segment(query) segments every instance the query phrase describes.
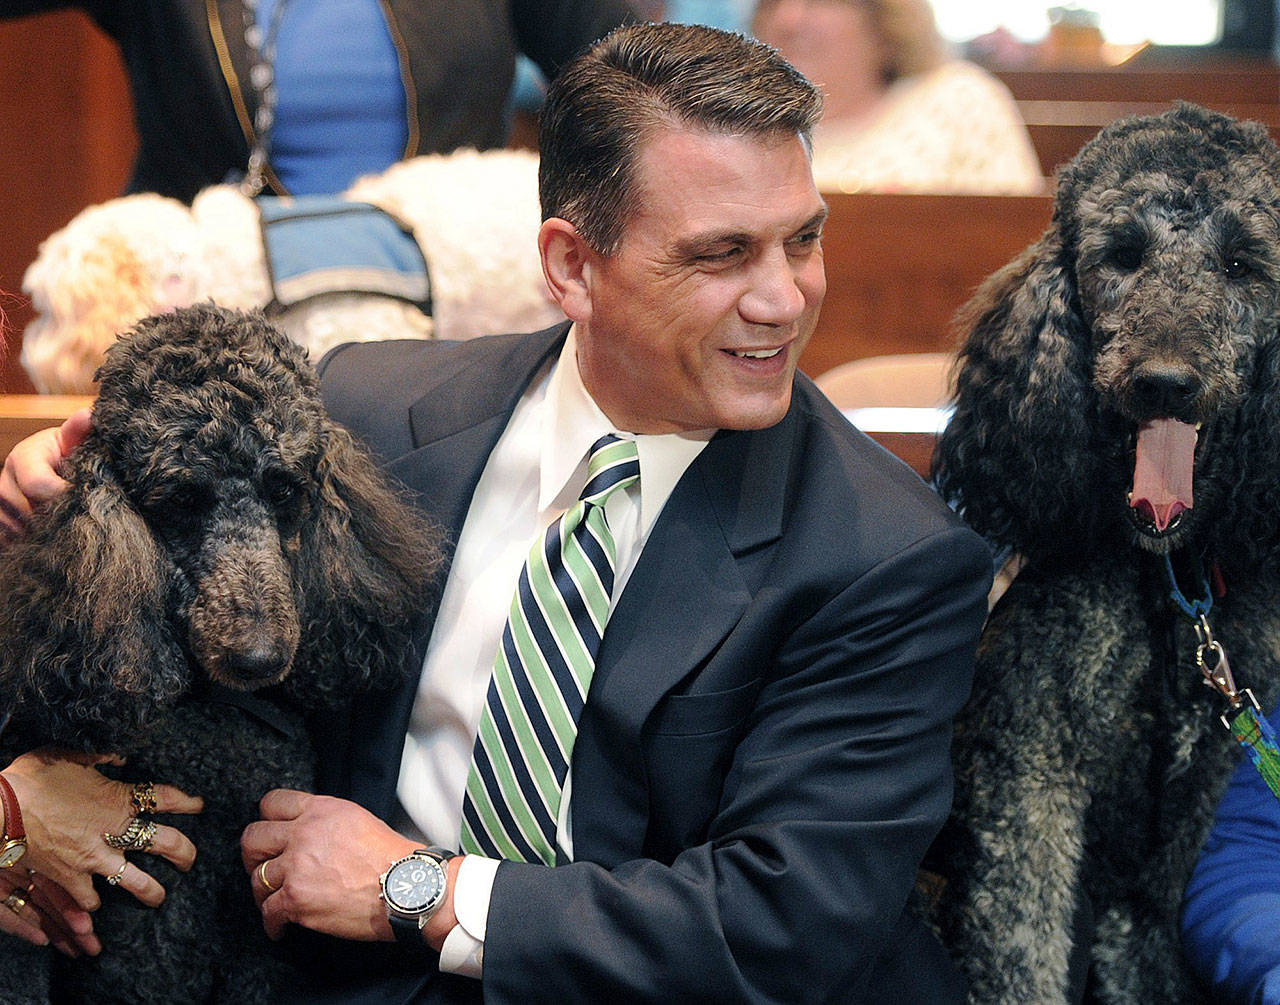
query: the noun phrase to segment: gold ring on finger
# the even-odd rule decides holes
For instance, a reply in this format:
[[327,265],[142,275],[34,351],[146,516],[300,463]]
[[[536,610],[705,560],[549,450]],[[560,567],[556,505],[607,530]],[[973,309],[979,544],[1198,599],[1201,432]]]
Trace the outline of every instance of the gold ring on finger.
[[3,902],[4,906],[10,909],[15,915],[20,914],[22,910],[27,904],[27,900],[19,890],[13,889],[8,895]]
[[121,883],[125,872],[129,864],[126,859],[114,874],[105,877],[107,883],[112,886],[116,886]]
[[103,833],[102,838],[108,846],[118,850],[130,850],[146,852],[151,849],[157,829],[157,824],[151,820],[144,820],[139,817],[132,817],[124,831],[118,834],[108,833]]
[[271,883],[267,877],[266,868],[270,859],[262,861],[257,870],[257,875],[263,886],[270,894],[276,892],[279,888]]
[[157,808],[156,787],[154,782],[148,781],[134,784],[131,790],[131,802],[137,814],[146,814],[155,812]]

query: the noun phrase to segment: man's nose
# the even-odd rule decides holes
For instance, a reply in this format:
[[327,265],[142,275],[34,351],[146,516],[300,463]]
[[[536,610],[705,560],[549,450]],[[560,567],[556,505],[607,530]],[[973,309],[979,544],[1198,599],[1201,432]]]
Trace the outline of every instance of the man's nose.
[[751,323],[782,326],[793,323],[803,314],[806,304],[804,269],[808,263],[793,261],[782,248],[762,256],[751,273],[751,283],[739,301],[739,310],[743,319]]

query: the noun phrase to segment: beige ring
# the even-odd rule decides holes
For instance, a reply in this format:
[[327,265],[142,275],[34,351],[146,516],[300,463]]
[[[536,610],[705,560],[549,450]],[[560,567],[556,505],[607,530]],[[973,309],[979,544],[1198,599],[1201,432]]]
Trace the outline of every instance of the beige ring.
[[271,883],[267,877],[266,868],[270,859],[263,861],[256,870],[259,879],[266,890],[270,893],[276,892],[279,888]]
[[132,817],[124,831],[118,834],[103,833],[102,838],[108,846],[118,850],[132,850],[144,852],[150,852],[158,826],[153,820],[144,820],[139,817]]
[[155,782],[148,781],[137,783],[131,787],[131,801],[137,814],[146,814],[155,812],[157,807]]
[[113,874],[105,877],[107,883],[112,886],[116,886],[121,883],[125,872],[129,864],[125,859],[117,871]]
[[3,905],[11,910],[15,915],[20,914],[22,910],[27,904],[27,900],[18,889],[13,889],[3,902]]

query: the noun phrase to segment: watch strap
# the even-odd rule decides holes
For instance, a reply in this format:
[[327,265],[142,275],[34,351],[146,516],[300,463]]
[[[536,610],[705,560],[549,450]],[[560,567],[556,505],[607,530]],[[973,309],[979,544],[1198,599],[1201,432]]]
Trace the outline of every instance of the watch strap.
[[[428,949],[422,935],[422,930],[434,911],[416,918],[403,917],[388,910],[388,920],[397,942],[413,950],[422,951]],[[417,849],[404,858],[429,856],[437,860],[442,869],[456,853],[439,846],[430,846]],[[405,860],[400,859],[391,868]]]
[[388,919],[394,935],[398,943],[408,948],[416,950],[424,950],[428,948],[422,934],[425,918],[417,920],[402,917],[388,913]]
[[0,836],[4,841],[25,841],[25,832],[18,800],[16,794],[8,780],[0,773],[0,806],[3,810],[4,816],[4,825],[3,832]]

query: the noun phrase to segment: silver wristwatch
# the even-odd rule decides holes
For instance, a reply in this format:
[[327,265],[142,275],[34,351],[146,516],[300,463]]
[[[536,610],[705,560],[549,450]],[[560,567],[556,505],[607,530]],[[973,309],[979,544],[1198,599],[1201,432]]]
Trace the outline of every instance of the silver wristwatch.
[[394,862],[381,876],[381,897],[386,906],[387,916],[398,941],[420,949],[424,945],[420,931],[445,901],[448,883],[445,863],[455,855],[442,847],[419,848],[409,855]]

